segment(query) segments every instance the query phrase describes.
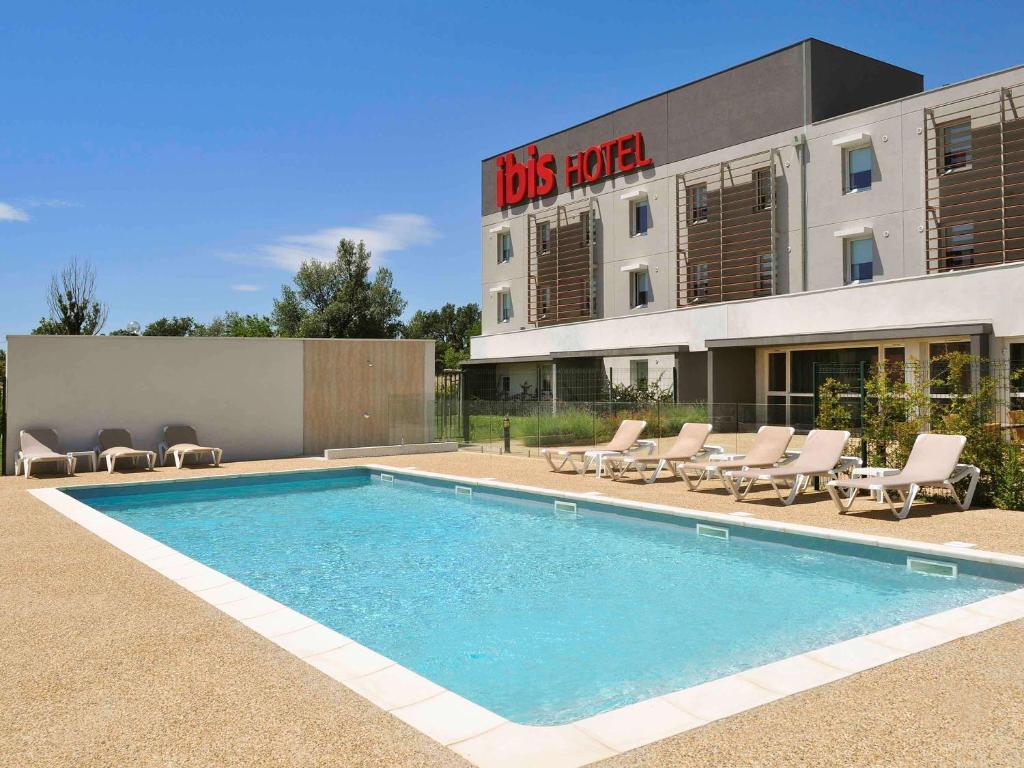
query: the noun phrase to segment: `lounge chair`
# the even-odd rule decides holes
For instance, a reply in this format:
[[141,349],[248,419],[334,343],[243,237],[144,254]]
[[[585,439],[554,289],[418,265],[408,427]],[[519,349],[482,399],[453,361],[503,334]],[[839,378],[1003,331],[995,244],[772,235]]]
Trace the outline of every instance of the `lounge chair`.
[[[805,489],[812,478],[818,477],[828,479],[835,478],[843,465],[842,458],[843,451],[850,437],[850,432],[841,430],[812,430],[808,435],[799,455],[791,461],[780,466],[756,469],[731,470],[724,473],[724,480],[737,500],[743,500],[758,481],[767,481],[786,506],[792,504],[800,492]],[[788,494],[783,494],[778,483],[791,485]]]
[[[908,515],[915,497],[922,488],[941,488],[949,491],[961,512],[969,508],[980,477],[980,470],[976,466],[958,463],[966,441],[965,436],[928,433],[921,433],[916,439],[905,466],[900,472],[886,476],[831,480],[826,487],[840,512],[844,514],[851,509],[859,491],[878,492],[897,519],[905,519]],[[962,499],[953,485],[968,478],[970,482]],[[889,492],[896,492],[903,505],[898,509]]]
[[59,439],[55,430],[44,428],[20,430],[20,448],[15,458],[15,475],[19,475],[23,467],[26,479],[30,476],[34,464],[41,463],[62,463],[65,467],[68,475],[74,474],[75,458],[62,450]]
[[154,468],[157,454],[153,451],[134,449],[131,433],[127,430],[118,428],[105,428],[98,431],[96,450],[100,461],[106,461],[108,473],[112,473],[118,460],[130,458],[136,467],[139,458],[144,458],[150,471]]
[[215,467],[220,465],[223,449],[203,446],[199,442],[196,431],[190,426],[184,425],[163,427],[163,438],[158,447],[160,465],[165,466],[168,455],[173,457],[176,468],[180,469],[187,457],[192,456],[202,457],[208,455]]
[[[583,474],[592,466],[596,466],[596,471],[600,473],[601,459],[606,456],[616,455],[624,453],[634,446],[646,426],[646,420],[623,420],[612,439],[603,447],[587,447],[573,446],[541,449],[541,453],[547,460],[553,471],[559,471],[568,463],[578,474]],[[556,457],[562,459],[556,467],[555,461]]]
[[[727,489],[729,487],[722,473],[729,470],[773,467],[786,460],[786,449],[795,431],[793,427],[771,426],[762,426],[758,431],[750,450],[744,455],[732,455],[724,454],[720,460],[707,460],[696,462],[686,462],[678,467],[677,472],[691,490],[697,490],[704,480],[714,476],[720,478]],[[696,478],[691,474],[696,472]]]
[[[678,472],[678,466],[684,462],[691,461],[699,455],[707,453],[722,452],[718,446],[706,446],[706,441],[712,430],[712,424],[686,423],[682,427],[676,440],[668,450],[653,455],[643,456],[630,452],[617,456],[608,457],[606,461],[613,479],[620,480],[631,470],[635,470],[647,484],[655,482],[662,471],[668,466],[672,472]],[[643,472],[654,467],[649,476],[645,477]]]

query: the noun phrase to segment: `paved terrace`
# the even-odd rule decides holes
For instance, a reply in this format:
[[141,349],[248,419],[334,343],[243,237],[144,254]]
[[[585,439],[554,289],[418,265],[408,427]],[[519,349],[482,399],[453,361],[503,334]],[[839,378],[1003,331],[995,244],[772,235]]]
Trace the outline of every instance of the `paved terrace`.
[[[231,463],[220,468],[86,474],[70,479],[0,479],[0,764],[44,766],[158,765],[403,766],[466,765],[459,757],[28,495],[27,488],[292,469],[326,467],[319,459]],[[1024,761],[1024,622],[1015,622],[768,704],[605,761],[604,766],[1021,766]],[[953,506],[919,505],[908,520],[896,521],[880,506],[863,500],[857,513],[840,517],[822,493],[786,509],[769,493],[751,496],[742,508],[760,517],[940,543],[952,540],[974,541],[981,548],[1024,555],[1024,514],[987,509],[958,513]],[[720,489],[690,494],[679,480],[666,479],[653,486],[552,474],[541,459],[461,453],[372,460],[381,464],[497,479],[564,490],[600,490],[608,495],[715,511],[739,509]]]

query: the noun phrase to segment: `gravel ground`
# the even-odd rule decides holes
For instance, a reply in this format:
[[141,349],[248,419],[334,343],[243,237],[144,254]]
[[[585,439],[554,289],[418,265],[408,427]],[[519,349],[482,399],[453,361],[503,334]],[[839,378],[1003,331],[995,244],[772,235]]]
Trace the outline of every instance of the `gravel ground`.
[[[327,466],[318,459],[233,463],[218,469],[162,469],[152,473],[84,474],[70,480],[0,478],[0,765],[105,765],[215,766],[219,765],[374,766],[464,765],[458,757],[29,496],[25,488]],[[1024,622],[1012,623],[756,709],[605,761],[607,765],[696,766],[1024,766]],[[840,517],[822,493],[786,509],[771,495],[759,494],[741,506],[756,516],[934,542],[965,540],[999,552],[1024,553],[1024,514],[982,508],[961,514],[947,504],[920,504],[908,520],[896,521],[881,506],[862,502],[856,513]],[[665,480],[652,486],[552,473],[542,460],[463,452],[369,461],[572,490],[600,490],[606,494],[715,511],[735,511],[739,506],[712,485],[707,492],[688,493],[679,481]]]

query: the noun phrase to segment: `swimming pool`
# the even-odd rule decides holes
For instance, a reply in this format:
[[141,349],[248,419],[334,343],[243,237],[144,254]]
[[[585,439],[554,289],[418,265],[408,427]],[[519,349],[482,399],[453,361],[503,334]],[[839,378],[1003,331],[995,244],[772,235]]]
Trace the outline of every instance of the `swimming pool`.
[[[538,725],[564,724],[1014,590],[1024,581],[1020,569],[965,559],[940,558],[938,567],[923,556],[922,572],[909,569],[907,551],[654,512],[583,498],[559,505],[548,495],[394,473],[392,480],[365,468],[67,489],[66,494],[235,579],[515,723]],[[956,578],[938,575],[955,565]]]

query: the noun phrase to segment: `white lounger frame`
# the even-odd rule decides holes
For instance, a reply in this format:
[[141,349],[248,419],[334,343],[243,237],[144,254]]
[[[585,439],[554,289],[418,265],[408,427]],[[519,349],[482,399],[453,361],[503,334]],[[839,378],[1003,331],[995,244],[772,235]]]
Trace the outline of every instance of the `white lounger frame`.
[[[782,477],[769,474],[760,474],[753,478],[742,478],[737,476],[738,470],[729,470],[723,474],[723,481],[736,500],[744,500],[756,483],[760,481],[768,482],[784,505],[788,506],[794,503],[799,494],[806,490],[811,480],[815,478],[821,478],[830,482],[836,479],[838,475],[861,465],[861,459],[854,457],[842,457],[839,463],[829,471],[816,473],[799,473],[786,477]],[[788,493],[783,492],[788,488]]]
[[705,445],[701,451],[686,459],[660,459],[650,476],[645,476],[644,472],[649,460],[629,453],[622,454],[615,457],[609,457],[608,468],[612,479],[621,480],[628,471],[635,470],[647,484],[654,483],[667,466],[672,473],[684,480],[681,468],[683,464],[697,460],[701,457],[724,453],[724,448],[716,445]]
[[74,474],[76,459],[70,455],[64,456],[34,456],[31,454],[23,454],[20,450],[16,453],[15,460],[15,476],[20,475],[23,467],[25,477],[28,478],[31,473],[31,469],[34,463],[42,463],[65,462],[68,476]]
[[[915,498],[922,488],[941,488],[949,492],[960,511],[965,511],[970,507],[980,476],[980,469],[974,465],[964,464],[957,464],[952,474],[946,480],[922,484],[911,483],[905,486],[885,486],[879,483],[870,485],[865,488],[849,488],[845,494],[841,494],[836,480],[829,481],[827,490],[842,515],[848,512],[856,499],[858,491],[877,492],[888,505],[891,511],[897,519],[904,519],[908,516]],[[961,499],[954,486],[954,484],[970,477],[968,488]],[[889,492],[894,490],[900,498],[901,506],[897,507]]]

